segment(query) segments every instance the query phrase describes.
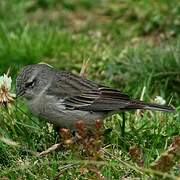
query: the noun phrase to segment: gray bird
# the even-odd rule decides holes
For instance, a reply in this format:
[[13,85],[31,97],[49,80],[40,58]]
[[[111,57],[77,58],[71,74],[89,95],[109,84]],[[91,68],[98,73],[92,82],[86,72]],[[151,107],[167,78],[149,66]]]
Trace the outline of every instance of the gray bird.
[[147,103],[138,100],[130,99],[128,95],[124,94],[118,90],[107,87],[96,83],[65,71],[59,71],[45,64],[37,64],[35,65],[29,65],[23,68],[19,74],[16,81],[16,86],[17,96],[23,96],[27,101],[29,107],[32,113],[47,120],[51,123],[60,128],[65,128],[74,129],[77,121],[83,120],[86,126],[92,126],[97,119],[102,120],[109,115],[119,112],[134,109],[143,109],[163,111],[169,112],[173,112],[174,110],[172,107],[168,106]]

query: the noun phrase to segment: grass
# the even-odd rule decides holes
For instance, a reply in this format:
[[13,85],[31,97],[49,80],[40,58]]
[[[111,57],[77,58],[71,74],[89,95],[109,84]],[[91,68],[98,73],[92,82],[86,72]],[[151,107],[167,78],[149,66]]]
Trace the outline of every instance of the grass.
[[[179,135],[180,129],[180,119],[179,115],[180,109],[180,63],[179,14],[179,4],[177,0],[169,1],[155,1],[150,5],[145,0],[135,1],[91,1],[85,0],[71,1],[27,0],[14,0],[13,2],[2,0],[0,4],[0,74],[6,73],[10,66],[13,80],[13,90],[15,90],[15,79],[20,68],[28,64],[38,63],[43,61],[57,68],[66,70],[79,74],[83,61],[89,60],[87,72],[88,78],[119,89],[135,98],[140,98],[143,88],[146,87],[143,99],[152,103],[155,96],[159,95],[166,99],[167,103],[171,103],[176,109],[176,113],[144,112],[142,116],[135,112],[126,112],[127,121],[125,138],[121,138],[120,124],[122,120],[120,115],[114,115],[106,120],[104,127],[114,129],[106,136],[103,148],[105,152],[101,161],[88,161],[84,158],[79,158],[73,150],[62,149],[45,157],[36,157],[32,152],[40,152],[48,148],[57,141],[57,134],[49,129],[46,122],[32,115],[28,110],[25,102],[21,99],[17,100],[10,115],[5,109],[1,109],[0,123],[1,121],[0,132],[1,137],[0,146],[0,177],[10,179],[54,179],[60,171],[62,173],[59,178],[64,179],[90,179],[97,178],[97,173],[101,173],[106,179],[119,179],[125,177],[139,177],[144,180],[150,177],[154,179],[162,178],[177,179],[179,174],[178,164],[180,160],[175,160],[175,165],[166,173],[150,169],[150,164],[168,148],[172,141],[173,137]],[[136,145],[142,152],[144,167],[138,166],[129,153],[129,149]],[[95,164],[99,172],[85,171],[86,168]],[[7,144],[2,138],[9,139]]]

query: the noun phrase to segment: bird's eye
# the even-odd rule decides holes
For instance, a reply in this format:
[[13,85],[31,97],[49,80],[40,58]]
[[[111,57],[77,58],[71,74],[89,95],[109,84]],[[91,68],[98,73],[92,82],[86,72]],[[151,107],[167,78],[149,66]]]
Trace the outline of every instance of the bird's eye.
[[25,88],[32,88],[34,86],[35,82],[34,79],[33,81],[25,83]]

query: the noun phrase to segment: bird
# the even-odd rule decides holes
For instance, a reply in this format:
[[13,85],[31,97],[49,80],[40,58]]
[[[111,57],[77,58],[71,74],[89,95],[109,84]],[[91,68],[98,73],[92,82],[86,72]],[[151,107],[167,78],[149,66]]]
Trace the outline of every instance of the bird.
[[22,68],[19,73],[16,80],[16,93],[17,97],[24,97],[30,110],[34,115],[42,118],[46,120],[54,125],[59,128],[67,128],[72,130],[76,128],[75,124],[81,119],[87,127],[92,127],[97,119],[103,122],[104,119],[109,116],[118,112],[123,112],[134,109],[141,109],[154,110],[168,112],[173,112],[176,110],[170,106],[143,102],[139,100],[133,99],[119,90],[103,85],[71,73],[69,72],[58,70],[46,64],[31,64],[33,65],[28,65]]

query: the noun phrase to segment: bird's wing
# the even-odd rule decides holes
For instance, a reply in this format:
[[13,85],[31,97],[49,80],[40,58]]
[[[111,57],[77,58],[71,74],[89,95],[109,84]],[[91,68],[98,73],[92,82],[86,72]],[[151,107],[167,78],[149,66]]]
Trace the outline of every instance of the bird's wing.
[[63,102],[67,109],[73,109],[93,111],[115,111],[121,109],[125,109],[132,105],[128,95],[124,94],[118,90],[113,89],[105,86],[100,85],[90,81],[68,73],[61,74],[58,78],[57,78],[58,79],[53,81],[53,85],[48,89],[48,94],[54,95],[59,98],[63,98],[65,102]]
[[103,87],[99,87],[97,91],[91,91],[82,93],[82,94],[71,97],[65,98],[65,100],[64,102],[67,108],[74,109],[82,110],[95,111],[116,111],[116,110],[128,108],[129,104],[130,104],[130,100],[128,96],[124,94],[117,90],[112,89],[107,87],[101,86]]
[[47,92],[49,95],[53,95],[57,97],[58,98],[70,98],[75,96],[79,96],[84,93],[88,92],[92,92],[97,93],[99,92],[97,84],[85,79],[67,72],[57,72],[56,76],[55,77],[51,83],[51,85],[48,89]]

